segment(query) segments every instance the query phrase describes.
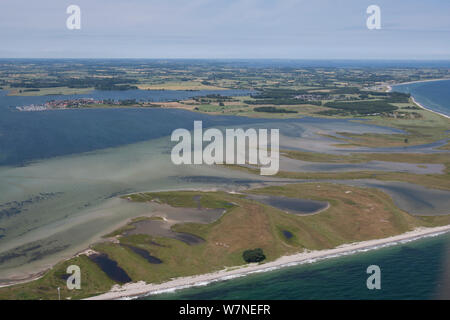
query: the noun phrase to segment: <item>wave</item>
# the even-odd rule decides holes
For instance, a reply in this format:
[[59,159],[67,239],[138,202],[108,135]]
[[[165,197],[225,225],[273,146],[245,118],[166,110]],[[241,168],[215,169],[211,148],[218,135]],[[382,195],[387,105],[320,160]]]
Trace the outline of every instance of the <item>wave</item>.
[[243,277],[253,274],[264,273],[278,270],[290,267],[315,263],[320,261],[342,257],[372,251],[404,244],[427,238],[434,238],[445,234],[449,232],[448,230],[422,235],[406,239],[394,241],[378,245],[370,246],[358,249],[346,251],[341,253],[325,255],[321,257],[314,258],[282,264],[278,266],[273,266],[256,270],[244,272],[237,274],[229,275],[206,281],[201,281],[190,284],[152,291],[147,293],[135,296],[122,297],[121,300],[131,300],[167,293],[173,293],[180,290],[197,287],[204,287],[216,282],[220,282]]

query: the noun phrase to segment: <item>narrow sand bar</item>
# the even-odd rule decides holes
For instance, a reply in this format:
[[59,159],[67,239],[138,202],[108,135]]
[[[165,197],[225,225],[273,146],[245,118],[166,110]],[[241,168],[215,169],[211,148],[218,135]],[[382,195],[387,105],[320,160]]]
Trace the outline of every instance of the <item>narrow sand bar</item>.
[[431,228],[419,228],[406,233],[390,237],[346,244],[340,246],[332,249],[313,251],[309,251],[287,256],[281,257],[277,260],[261,264],[250,264],[239,267],[230,268],[207,274],[176,278],[168,282],[157,284],[147,284],[142,281],[135,283],[131,283],[120,286],[116,285],[107,293],[89,298],[98,300],[103,299],[117,299],[150,294],[170,290],[174,290],[203,284],[215,281],[224,280],[257,272],[261,272],[288,266],[304,263],[315,260],[329,258],[340,255],[355,253],[362,251],[377,249],[381,246],[394,245],[400,242],[405,242],[415,240],[423,237],[436,235],[450,231],[450,225]]

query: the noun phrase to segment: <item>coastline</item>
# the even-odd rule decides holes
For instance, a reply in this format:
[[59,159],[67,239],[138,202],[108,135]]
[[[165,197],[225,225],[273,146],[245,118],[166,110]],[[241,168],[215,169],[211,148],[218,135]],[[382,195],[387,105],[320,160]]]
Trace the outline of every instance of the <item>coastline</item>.
[[450,225],[430,228],[420,228],[398,235],[384,238],[344,244],[332,249],[309,251],[287,256],[283,256],[273,261],[261,264],[252,264],[234,267],[206,274],[176,278],[164,283],[156,284],[148,284],[142,281],[134,283],[129,283],[122,286],[115,285],[110,291],[103,294],[87,298],[87,300],[105,300],[133,298],[191,287],[205,285],[211,282],[220,281],[248,275],[253,273],[269,271],[281,268],[300,264],[313,262],[319,260],[371,250],[406,242],[417,240],[421,238],[439,235],[450,231]]
[[388,88],[387,92],[391,92],[392,90],[392,86],[402,85],[418,83],[431,82],[440,81],[444,81],[449,80],[450,82],[450,78],[440,78],[436,79],[418,80],[414,81],[402,82],[386,84],[384,85]]
[[415,99],[411,94],[411,98],[413,102],[414,103],[418,106],[422,108],[423,109],[428,111],[439,115],[444,117],[448,119],[450,119],[450,116],[444,114],[430,109],[428,108],[427,108],[415,100]]
[[[409,84],[426,82],[445,81],[450,81],[450,78],[440,78],[442,79],[437,79],[423,80],[406,82],[402,83],[388,84],[386,85],[387,89],[387,92],[392,92],[392,86]],[[415,100],[414,96],[411,93],[411,98],[414,104],[415,104],[421,108],[428,111],[439,115],[444,117],[450,120],[450,116],[447,115],[442,113],[438,112],[426,107]]]

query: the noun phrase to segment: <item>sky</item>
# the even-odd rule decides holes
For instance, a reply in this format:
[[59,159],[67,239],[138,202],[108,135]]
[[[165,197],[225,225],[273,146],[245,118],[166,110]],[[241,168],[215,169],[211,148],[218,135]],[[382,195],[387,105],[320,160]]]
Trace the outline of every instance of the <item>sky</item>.
[[[209,58],[232,59],[240,58],[309,59],[359,59],[450,60],[450,0],[224,0],[28,0],[0,0],[0,58]],[[66,27],[67,7],[73,4],[81,8],[81,30],[70,30]],[[369,5],[379,5],[381,12],[381,29],[369,30],[365,24],[369,15],[365,12]]]

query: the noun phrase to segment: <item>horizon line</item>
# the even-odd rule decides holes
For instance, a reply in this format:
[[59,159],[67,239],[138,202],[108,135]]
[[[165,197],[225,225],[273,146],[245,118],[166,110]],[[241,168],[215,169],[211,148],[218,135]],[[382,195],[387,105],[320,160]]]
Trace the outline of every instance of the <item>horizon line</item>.
[[148,60],[227,60],[231,61],[236,60],[262,60],[297,61],[411,61],[444,62],[442,61],[450,62],[450,57],[441,59],[425,58],[351,58],[221,58],[217,57],[187,58],[179,57],[175,58],[153,57],[152,58],[146,57],[0,57],[0,60],[62,60],[66,59],[77,60]]

